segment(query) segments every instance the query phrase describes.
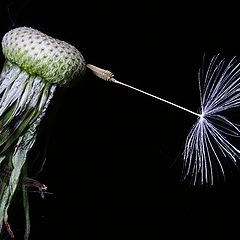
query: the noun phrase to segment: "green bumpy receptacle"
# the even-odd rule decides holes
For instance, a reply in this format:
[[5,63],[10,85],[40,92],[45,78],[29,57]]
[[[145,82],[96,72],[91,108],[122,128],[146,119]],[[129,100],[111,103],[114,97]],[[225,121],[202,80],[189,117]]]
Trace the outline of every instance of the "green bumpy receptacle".
[[27,27],[20,27],[7,32],[4,36],[2,42],[2,49],[6,59],[11,62],[18,65],[19,67],[32,75],[37,75],[51,83],[56,83],[62,86],[71,84],[75,80],[83,76],[86,68],[86,65],[83,57],[79,51],[74,47],[66,42],[55,39],[37,30]]

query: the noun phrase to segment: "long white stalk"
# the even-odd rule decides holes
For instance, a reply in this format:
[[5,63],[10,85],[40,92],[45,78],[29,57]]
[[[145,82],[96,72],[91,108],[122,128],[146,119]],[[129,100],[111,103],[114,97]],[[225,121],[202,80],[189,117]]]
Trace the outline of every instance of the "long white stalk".
[[154,98],[161,101],[178,108],[194,115],[201,118],[202,115],[194,112],[188,109],[177,104],[173,103],[169,101],[154,95],[147,92],[134,87],[127,84],[119,81],[115,79],[113,74],[109,71],[105,70],[90,64],[87,64],[87,67],[92,70],[93,73],[100,78],[104,80],[113,82],[129,88],[144,94]]

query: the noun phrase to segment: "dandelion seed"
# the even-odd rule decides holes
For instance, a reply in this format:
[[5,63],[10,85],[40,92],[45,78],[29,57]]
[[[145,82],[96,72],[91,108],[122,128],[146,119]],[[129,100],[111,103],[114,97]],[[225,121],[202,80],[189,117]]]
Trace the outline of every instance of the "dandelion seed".
[[198,117],[197,121],[193,126],[188,135],[185,144],[183,155],[183,180],[190,176],[193,185],[200,183],[201,185],[206,184],[213,185],[215,176],[219,174],[219,169],[224,179],[225,178],[224,165],[223,161],[227,159],[236,165],[237,161],[240,157],[240,151],[228,138],[240,136],[240,130],[238,125],[232,122],[224,115],[227,111],[237,109],[240,105],[240,63],[236,62],[235,57],[228,63],[223,59],[219,59],[219,54],[212,58],[205,73],[204,63],[199,71],[198,76],[200,94],[201,112],[197,113],[171,102],[116,80],[110,72],[90,65],[86,65],[97,76],[105,80],[113,82],[127,87],[142,93],[192,114]]

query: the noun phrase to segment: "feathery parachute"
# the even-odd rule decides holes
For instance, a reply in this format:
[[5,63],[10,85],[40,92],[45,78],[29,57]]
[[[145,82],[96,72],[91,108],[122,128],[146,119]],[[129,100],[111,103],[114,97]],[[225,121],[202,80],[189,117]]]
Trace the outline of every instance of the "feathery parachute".
[[239,126],[228,119],[225,115],[229,110],[233,110],[240,107],[240,63],[237,63],[235,56],[228,64],[224,59],[220,60],[218,54],[212,58],[206,72],[204,68],[204,63],[198,74],[201,106],[201,116],[196,123],[195,123],[187,137],[184,152],[184,165],[183,178],[189,175],[192,177],[193,184],[200,182],[201,184],[205,183],[213,185],[214,181],[214,175],[220,171],[225,179],[224,166],[223,161],[230,160],[233,164],[237,164],[237,161],[240,157],[240,150],[232,143],[230,139],[240,137],[240,131]]

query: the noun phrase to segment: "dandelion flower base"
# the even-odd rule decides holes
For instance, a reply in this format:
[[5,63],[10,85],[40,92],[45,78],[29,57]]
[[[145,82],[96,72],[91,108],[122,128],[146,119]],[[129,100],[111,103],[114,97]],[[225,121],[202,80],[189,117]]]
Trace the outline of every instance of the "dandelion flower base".
[[[28,181],[25,185],[29,184],[29,180],[26,168],[28,155],[34,144],[38,135],[39,127],[42,120],[58,86],[68,86],[81,79],[85,72],[85,62],[80,52],[68,43],[53,38],[31,28],[21,27],[12,30],[5,34],[2,41],[2,48],[6,60],[0,77],[0,173],[2,173],[0,177],[0,232],[4,222],[10,235],[13,237],[14,235],[8,222],[8,210],[11,204],[12,199],[23,178]],[[23,190],[23,200],[26,218],[26,228],[25,239],[28,238],[30,229],[29,210],[27,192]],[[1,171],[6,167],[11,170],[7,173]],[[39,186],[40,191],[46,189],[46,185]]]

